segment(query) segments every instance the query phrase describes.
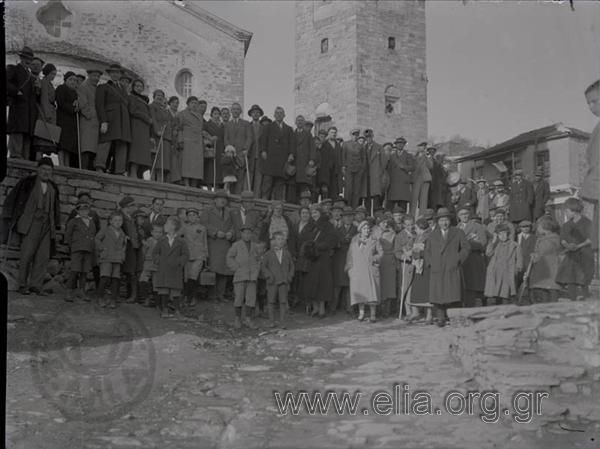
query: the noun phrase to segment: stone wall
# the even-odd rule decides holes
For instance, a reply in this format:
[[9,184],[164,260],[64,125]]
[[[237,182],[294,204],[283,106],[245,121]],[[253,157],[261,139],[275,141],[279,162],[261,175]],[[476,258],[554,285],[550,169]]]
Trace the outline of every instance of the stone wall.
[[[116,61],[145,80],[149,91],[158,88],[164,89],[168,95],[175,95],[175,77],[180,70],[187,69],[193,74],[192,94],[206,99],[210,105],[228,106],[234,101],[243,102],[243,86],[245,43],[235,31],[233,24],[231,32],[225,32],[185,11],[171,1],[64,1],[60,3],[71,13],[58,37],[51,35],[38,18],[41,9],[48,6],[48,1],[10,1],[6,2],[6,15],[5,20],[8,52],[18,50],[24,45],[28,45],[47,62],[53,62],[55,55],[66,55],[72,59],[70,66],[79,65],[81,71],[100,62]],[[193,9],[209,19],[213,17],[193,4]],[[249,41],[251,34],[240,30],[241,35]],[[11,63],[15,56],[6,58]]]
[[542,416],[535,417],[536,425],[560,421],[564,419],[600,421],[600,409],[597,398],[600,393],[600,303],[597,299],[583,302],[563,302],[523,307],[505,306],[471,309],[457,309],[449,311],[455,316],[465,319],[475,324],[455,330],[450,354],[472,375],[478,391],[495,390],[500,394],[501,405],[510,408],[514,393],[518,391],[546,391],[550,396],[542,401]]
[[[325,1],[296,1],[296,64],[295,93],[296,113],[314,118],[316,108],[326,102],[329,107],[329,112],[342,137],[346,138],[353,127],[374,127],[377,141],[384,142],[404,134],[412,148],[427,137],[427,87],[425,50],[425,4],[421,1],[400,2],[383,0],[359,2]],[[397,114],[385,114],[385,92],[390,85],[400,93],[401,112]],[[328,38],[329,48],[325,54],[321,54],[321,40]],[[396,49],[388,49],[388,37],[395,37]]]

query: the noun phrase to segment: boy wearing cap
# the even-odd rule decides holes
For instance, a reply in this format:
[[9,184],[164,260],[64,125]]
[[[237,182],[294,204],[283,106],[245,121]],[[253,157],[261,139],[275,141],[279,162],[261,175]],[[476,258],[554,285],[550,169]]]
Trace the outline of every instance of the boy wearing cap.
[[491,216],[492,220],[487,226],[487,230],[490,236],[492,236],[497,232],[496,229],[500,224],[506,224],[509,229],[509,237],[511,241],[515,241],[515,226],[511,223],[506,220],[506,214],[505,210],[501,208],[498,208],[493,211]]
[[260,255],[256,243],[252,241],[253,233],[252,227],[248,224],[243,224],[240,229],[241,235],[241,239],[235,242],[227,252],[226,260],[229,268],[234,274],[233,279],[235,316],[234,328],[239,329],[242,325],[242,317],[245,316],[244,323],[251,328],[256,328],[252,322],[252,317],[254,313],[254,308],[256,304],[257,282],[260,269]]
[[72,303],[74,295],[89,301],[85,294],[85,286],[87,274],[92,271],[93,258],[93,254],[95,250],[94,242],[97,231],[95,224],[89,214],[90,208],[88,202],[79,202],[76,207],[77,212],[77,216],[67,223],[64,240],[69,249],[71,257],[70,264],[71,277],[70,282],[70,293],[65,299]]
[[208,257],[207,228],[199,222],[199,211],[194,208],[187,209],[187,223],[181,227],[181,236],[187,245],[189,252],[189,259],[185,265],[185,280],[183,290],[183,295],[188,306],[194,306],[198,285],[198,278]]
[[488,244],[486,251],[486,255],[489,259],[486,275],[486,280],[484,294],[487,298],[496,298],[496,305],[501,299],[504,304],[509,303],[510,299],[517,294],[516,279],[518,272],[522,270],[523,262],[520,247],[515,241],[510,239],[510,230],[506,223],[502,223],[497,226],[493,239]]
[[288,291],[294,275],[294,264],[290,253],[286,248],[286,240],[284,234],[278,231],[273,234],[274,240],[271,249],[263,256],[261,271],[262,269],[267,285],[267,296],[269,320],[269,327],[275,327],[275,305],[279,300],[280,312],[280,326],[284,329],[286,313],[288,306]]

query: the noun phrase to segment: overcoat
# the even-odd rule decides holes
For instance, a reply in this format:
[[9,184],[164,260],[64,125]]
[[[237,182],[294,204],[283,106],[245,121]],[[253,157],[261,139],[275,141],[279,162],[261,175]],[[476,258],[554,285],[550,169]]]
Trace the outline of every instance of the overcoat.
[[[429,305],[430,276],[430,268],[424,263],[424,250],[425,244],[432,230],[426,229],[421,234],[417,234],[412,245],[412,264],[415,268],[412,272],[413,276],[410,282],[411,287],[410,298],[411,305]],[[417,271],[417,267],[422,268]]]
[[284,248],[282,255],[282,261],[280,264],[274,249],[268,250],[263,257],[261,263],[261,269],[264,277],[265,277],[267,285],[288,285],[292,282],[294,275],[294,263],[290,252]]
[[92,217],[89,217],[89,223],[87,226],[81,217],[76,217],[68,221],[67,224],[64,236],[64,241],[70,248],[71,253],[80,251],[85,252],[94,253],[95,238],[97,231],[96,226]]
[[170,171],[171,167],[171,154],[173,141],[171,120],[172,116],[166,107],[156,102],[153,102],[149,105],[151,120],[152,118],[151,135],[154,139],[154,144],[152,150],[153,154],[158,151],[159,142],[161,141],[161,130],[162,132],[162,140],[161,149],[162,155],[157,156],[156,169],[160,170],[161,162],[165,171]]
[[181,181],[182,175],[182,148],[179,148],[177,144],[178,140],[178,135],[176,114],[169,108],[168,110],[170,117],[165,130],[165,136],[170,138],[170,146],[171,152],[169,177],[171,182],[175,183]]
[[[564,251],[564,256],[559,265],[556,278],[556,282],[560,284],[569,284],[588,285],[592,280],[594,269],[594,260],[592,250],[590,244],[576,251]],[[564,224],[561,229],[560,236],[561,241],[579,244],[583,242],[587,239],[592,239],[592,222],[587,218],[583,216],[576,223],[571,219]]]
[[509,240],[502,242],[498,240],[489,242],[486,251],[486,255],[490,258],[486,274],[486,283],[484,293],[485,297],[493,297],[508,298],[517,294],[516,281],[517,272],[521,270],[523,264],[522,261],[521,250],[516,242]]
[[380,303],[380,274],[379,265],[383,252],[378,239],[369,237],[364,244],[360,243],[358,234],[352,238],[347,255],[346,266],[350,282],[350,299],[351,305],[371,303]]
[[540,180],[542,181],[533,184],[534,193],[533,214],[533,219],[536,220],[545,214],[545,206],[547,202],[550,198],[550,188],[549,183],[545,180]]
[[245,210],[245,219],[242,218],[241,208],[237,207],[231,209],[231,215],[235,233],[235,239],[237,240],[241,239],[241,226],[245,224],[252,228],[253,238],[254,241],[258,240],[260,234],[262,230],[262,218],[260,212],[256,210]]
[[151,142],[150,144],[152,120],[149,106],[145,99],[137,95],[129,94],[129,107],[131,130],[131,143],[129,148],[128,163],[137,164],[145,168],[150,168],[152,164],[151,151]]
[[320,149],[316,150],[316,158],[318,167],[317,174],[317,183],[319,186],[323,185],[327,186],[329,198],[335,198],[338,194],[338,173],[340,173],[341,166],[340,168],[341,161],[340,157],[341,147],[338,142],[333,143],[328,140],[322,144]]
[[[41,115],[39,118],[44,120],[48,123],[56,124],[56,114],[57,116],[56,107],[56,91],[52,83],[48,78],[41,79],[40,107],[43,113],[43,118]],[[80,103],[80,109],[81,107],[81,101]],[[94,107],[94,104],[91,105]]]
[[7,134],[16,133],[21,133],[32,134],[34,129],[37,113],[36,101],[38,93],[34,84],[35,79],[28,69],[20,63],[15,65],[8,65],[6,69],[7,103],[9,107],[8,116],[8,121],[6,130]]
[[295,139],[294,142],[294,149],[296,168],[297,168],[295,178],[296,183],[302,183],[309,184],[313,181],[312,177],[308,177],[306,173],[306,168],[310,160],[316,161],[316,149],[313,138],[310,132],[304,129],[302,130],[298,130],[294,132]]
[[209,255],[208,249],[207,232],[205,226],[199,223],[188,223],[182,227],[180,236],[182,237],[188,248],[190,262],[191,261],[201,260],[206,261]]
[[562,250],[559,234],[552,233],[551,234],[539,235],[536,242],[535,252],[537,259],[532,265],[529,280],[529,288],[533,289],[537,288],[542,289],[548,289],[559,290],[560,286],[555,281],[559,263],[559,255]]
[[444,241],[440,228],[436,227],[430,234],[425,243],[424,263],[430,268],[429,297],[430,302],[434,304],[448,304],[461,301],[461,279],[460,266],[468,257],[470,250],[470,246],[463,231],[453,227],[449,228],[447,232],[447,237]]
[[97,252],[98,263],[121,263],[125,260],[126,242],[126,236],[122,229],[117,234],[111,226],[107,226],[99,231],[95,238],[95,248]]
[[122,228],[127,237],[125,257],[122,268],[122,272],[125,273],[134,274],[141,270],[143,266],[143,259],[140,259],[140,237],[138,232],[138,228],[133,218],[128,216],[123,211],[123,224]]
[[97,86],[96,93],[96,111],[100,124],[105,122],[108,123],[108,129],[106,133],[100,134],[99,143],[110,142],[116,140],[127,142],[131,142],[131,131],[130,118],[128,106],[128,93],[120,86],[111,81]]
[[[296,271],[308,273],[311,262],[306,258],[304,250],[305,245],[313,239],[315,234],[315,225],[311,218],[303,227],[301,231],[299,228],[299,223],[294,225],[297,236],[295,253],[296,255]],[[303,288],[306,288],[304,284]]]
[[528,180],[523,180],[518,183],[513,181],[510,185],[509,202],[509,219],[513,222],[519,222],[523,220],[532,220],[532,209],[534,201],[534,193],[532,184]]
[[182,177],[192,179],[203,179],[204,175],[204,154],[203,129],[204,125],[202,116],[196,112],[187,108],[177,114],[177,132],[178,144],[182,148]]
[[345,268],[346,264],[347,253],[352,239],[357,233],[357,229],[353,224],[347,227],[343,223],[340,227],[336,228],[337,236],[337,245],[334,251],[333,260],[333,283],[334,287],[349,287],[349,281],[348,274]]
[[489,217],[489,210],[490,198],[486,188],[478,189],[476,195],[476,208],[475,213],[482,218],[482,219],[485,224]]
[[536,243],[537,236],[532,233],[525,239],[522,234],[518,234],[517,241],[520,247],[522,259],[522,270],[525,271],[527,267],[530,260],[531,255],[534,251]]
[[267,155],[266,161],[261,158],[260,166],[262,174],[268,176],[282,178],[284,177],[284,168],[290,154],[293,154],[293,146],[294,140],[293,131],[291,127],[284,123],[281,126],[275,121],[263,127],[263,133],[261,137],[261,153],[266,151]]
[[463,231],[470,245],[470,251],[468,257],[461,266],[465,290],[479,292],[483,292],[485,287],[486,271],[486,258],[485,253],[488,237],[486,227],[480,223],[474,221],[470,221],[465,224],[459,223],[458,228]]
[[449,190],[446,181],[446,172],[442,164],[434,158],[433,161],[431,171],[431,184],[429,192],[429,206],[437,210],[437,208],[446,206],[449,195]]
[[56,88],[57,116],[57,126],[61,127],[61,131],[59,143],[59,148],[70,153],[77,153],[78,137],[77,132],[76,111],[73,103],[77,100],[77,91],[68,87],[65,83]]
[[157,270],[153,279],[153,288],[165,288],[181,290],[183,287],[183,275],[184,267],[189,258],[189,254],[187,246],[184,240],[179,237],[175,237],[172,247],[169,245],[167,236],[165,235],[159,239],[153,250],[153,257]]
[[400,152],[391,153],[387,169],[390,180],[387,199],[392,202],[401,201],[411,201],[411,190],[412,172],[415,166],[414,159],[408,151],[404,150]]
[[457,211],[464,207],[468,208],[472,211],[474,211],[476,207],[477,203],[477,195],[475,191],[469,186],[465,186],[463,190],[458,193],[458,200],[456,204],[456,211]]
[[226,207],[219,211],[214,205],[206,209],[201,217],[200,222],[206,227],[208,238],[209,268],[216,273],[222,275],[232,275],[231,270],[227,267],[226,260],[227,252],[231,246],[231,241],[225,238],[217,238],[217,232],[221,231],[225,233],[230,232],[234,235],[234,228],[230,209]]
[[333,251],[337,243],[337,235],[333,226],[329,221],[328,217],[322,215],[315,224],[314,234],[312,238],[315,247],[317,259],[310,262],[309,270],[305,280],[306,284],[305,292],[308,301],[320,301],[329,302],[333,294],[333,276],[332,259]]
[[224,149],[224,124],[217,124],[214,120],[209,120],[204,123],[205,130],[211,137],[216,137],[216,141],[213,142],[215,157],[213,158],[205,158],[205,182],[211,186],[214,184],[219,185],[223,179],[221,161]]
[[382,146],[375,142],[365,144],[365,148],[368,165],[368,180],[367,177],[367,173],[363,178],[362,197],[366,197],[368,192],[367,187],[367,183],[369,183],[370,190],[369,191],[371,197],[381,195],[384,193],[382,180],[385,169],[387,165],[387,157],[382,150]]
[[229,268],[234,274],[232,282],[257,281],[260,270],[260,257],[256,242],[250,242],[250,250],[245,242],[238,239],[227,252],[226,260]]
[[[100,218],[96,211],[92,209],[91,208],[89,215],[90,217],[93,221],[95,225],[96,232],[97,232],[101,229],[101,225]],[[67,219],[67,225],[70,220],[71,220],[77,217],[78,214],[77,209],[74,208],[69,214],[69,215]]]
[[383,300],[397,297],[397,268],[394,250],[394,245],[396,237],[393,231],[386,231],[379,239],[383,253],[380,262],[381,294],[381,299]]
[[96,110],[96,93],[97,87],[89,82],[89,80],[85,80],[77,89],[78,100],[80,116],[80,143],[82,152],[96,153],[99,139],[99,122]]

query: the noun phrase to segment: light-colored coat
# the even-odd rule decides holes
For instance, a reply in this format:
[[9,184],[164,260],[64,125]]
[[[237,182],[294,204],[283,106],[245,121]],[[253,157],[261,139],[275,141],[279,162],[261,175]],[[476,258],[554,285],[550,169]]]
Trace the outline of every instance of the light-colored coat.
[[187,108],[177,114],[176,118],[177,122],[176,126],[178,143],[183,149],[181,153],[181,175],[183,178],[196,179],[203,179],[204,175],[204,166],[203,119],[201,115]]
[[559,255],[562,250],[559,234],[550,234],[537,236],[535,251],[536,259],[531,268],[529,280],[529,288],[550,289],[559,290],[560,286],[555,281],[559,263]]
[[488,243],[486,255],[490,258],[486,274],[486,280],[484,294],[487,297],[493,297],[508,298],[517,294],[516,281],[517,272],[522,269],[522,258],[520,248],[516,242],[509,240],[502,242],[496,240]]
[[434,304],[448,304],[461,301],[461,279],[460,266],[468,257],[470,250],[470,246],[463,231],[452,226],[448,231],[447,237],[444,241],[441,230],[437,227],[430,234],[425,243],[424,263],[430,268],[429,293],[430,297],[430,302]]
[[99,231],[95,239],[95,244],[99,263],[107,262],[108,263],[121,263],[125,260],[126,236],[123,230],[119,230],[118,235],[111,226],[108,226]]
[[209,254],[208,250],[207,235],[207,231],[205,226],[199,223],[188,223],[181,228],[181,237],[183,238],[187,245],[191,261],[200,260],[206,261]]
[[260,272],[260,256],[256,242],[250,242],[250,250],[248,250],[247,244],[243,240],[239,240],[233,244],[227,253],[227,257],[226,258],[229,269],[234,272],[233,282],[256,281]]
[[375,238],[372,237],[368,238],[365,244],[359,245],[360,236],[358,235],[353,237],[348,250],[346,262],[346,268],[350,281],[350,297],[351,305],[370,303],[378,303],[380,300],[380,280],[379,263],[383,253],[380,242]]
[[89,80],[86,80],[77,88],[79,110],[80,114],[80,143],[82,152],[90,152],[95,154],[98,148],[99,134],[99,128],[100,124],[98,118],[96,110],[96,94],[97,86],[92,84]]

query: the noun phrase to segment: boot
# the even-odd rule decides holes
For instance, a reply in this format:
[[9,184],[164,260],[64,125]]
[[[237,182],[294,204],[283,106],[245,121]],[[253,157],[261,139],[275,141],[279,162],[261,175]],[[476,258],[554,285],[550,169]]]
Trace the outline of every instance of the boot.
[[254,316],[253,308],[246,306],[246,320],[245,318],[244,323],[248,328],[252,329],[256,329],[256,325],[254,323],[252,319],[253,314]]
[[181,312],[181,306],[182,298],[180,297],[174,297],[173,300],[175,311],[174,315],[176,319],[181,319],[184,317],[183,316]]
[[134,274],[130,274],[131,277],[130,280],[131,295],[130,296],[125,302],[129,304],[135,303],[137,300],[138,290],[137,283],[137,279],[136,279]]
[[[286,303],[280,303],[280,328],[285,329],[286,327],[285,323],[286,319],[287,305]],[[320,303],[324,306],[323,302]]]
[[106,277],[101,277],[100,279],[98,288],[96,296],[97,296],[97,305],[103,308],[107,306],[107,305],[104,299],[105,297],[105,291],[108,286],[110,282],[110,278]]
[[159,297],[158,306],[160,313],[161,318],[166,318],[170,317],[170,315],[167,308],[168,304],[168,295],[160,295]]
[[234,328],[237,329],[241,329],[242,325],[242,316],[241,318],[242,312],[242,307],[235,307],[235,311]]
[[370,316],[369,321],[370,323],[374,323],[377,321],[376,318],[376,311],[377,309],[375,305],[370,305]]
[[268,316],[269,322],[268,327],[272,328],[275,327],[275,304],[268,304]]
[[117,302],[119,294],[120,280],[121,279],[116,278],[112,278],[111,281],[111,299],[108,306],[113,309],[117,308]]
[[198,281],[196,280],[190,280],[189,283],[189,300],[188,304],[191,308],[195,307],[197,303],[198,287]]

